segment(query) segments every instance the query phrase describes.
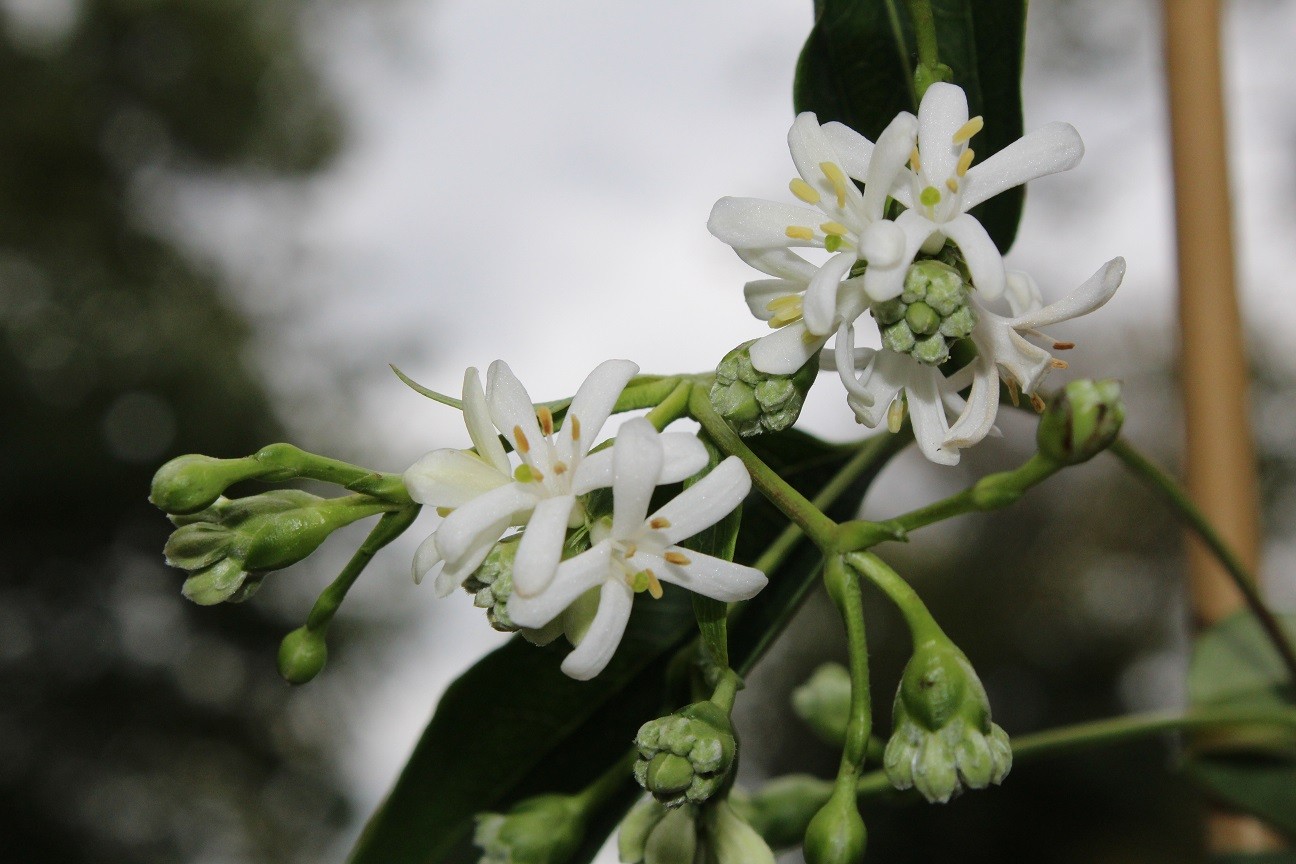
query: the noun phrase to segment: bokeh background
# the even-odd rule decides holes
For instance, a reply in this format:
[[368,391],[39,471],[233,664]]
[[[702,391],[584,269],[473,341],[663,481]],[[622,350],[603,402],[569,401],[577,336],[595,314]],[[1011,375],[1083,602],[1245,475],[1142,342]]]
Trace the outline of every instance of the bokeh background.
[[[711,203],[725,193],[777,197],[786,188],[791,69],[812,17],[809,2],[512,3],[488,0],[2,0],[0,7],[0,453],[0,830],[17,862],[337,862],[399,768],[445,685],[499,640],[463,595],[441,602],[409,583],[407,562],[420,528],[373,564],[334,625],[329,669],[307,688],[289,689],[273,670],[277,639],[295,626],[361,535],[337,536],[316,559],[274,576],[250,604],[201,610],[183,600],[159,553],[169,526],[144,500],[153,469],[180,452],[238,456],[279,438],[385,470],[399,470],[426,450],[465,441],[457,414],[409,392],[385,368],[391,361],[427,385],[454,392],[465,367],[506,358],[541,400],[568,394],[601,358],[627,356],[654,372],[706,370],[732,345],[761,332],[740,301],[749,270],[703,229]],[[1178,529],[1111,461],[1099,460],[1051,482],[1009,511],[928,529],[908,548],[886,549],[983,673],[999,722],[1011,732],[1182,703],[1187,641]],[[1133,439],[1172,466],[1178,449],[1169,174],[1156,2],[1037,0],[1031,8],[1024,93],[1028,129],[1062,118],[1078,126],[1090,151],[1079,169],[1032,185],[1012,265],[1033,271],[1050,297],[1073,287],[1117,253],[1129,259],[1128,281],[1111,305],[1064,334],[1082,345],[1068,358],[1079,373],[1125,379]],[[1296,88],[1287,66],[1296,5],[1278,0],[1230,3],[1226,41],[1241,282],[1255,365],[1254,413],[1264,465],[1267,535],[1265,577],[1278,607],[1296,607],[1296,352],[1296,293],[1290,292]],[[871,861],[1199,861],[1198,796],[1176,779],[1172,740],[1022,766],[1005,787],[938,807],[871,813]],[[830,772],[836,760],[791,717],[786,691],[842,649],[827,602],[813,597],[777,653],[762,665],[740,702],[747,782],[794,769]],[[1032,423],[1009,416],[1004,434],[945,470],[906,455],[889,468],[865,505],[872,515],[898,512],[1024,457]],[[869,620],[882,712],[905,653],[902,625],[875,596]],[[833,380],[813,391],[805,424],[832,439],[858,435]]]

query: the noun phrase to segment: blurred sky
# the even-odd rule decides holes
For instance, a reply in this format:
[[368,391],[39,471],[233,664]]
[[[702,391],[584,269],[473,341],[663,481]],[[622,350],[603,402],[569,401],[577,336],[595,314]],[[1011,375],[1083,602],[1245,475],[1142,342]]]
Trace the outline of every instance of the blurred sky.
[[[164,205],[163,230],[227,266],[239,282],[238,300],[259,325],[257,356],[290,426],[317,442],[329,427],[366,439],[358,451],[383,454],[375,467],[398,471],[429,448],[467,443],[458,414],[406,391],[384,367],[392,361],[432,388],[457,394],[463,368],[506,358],[539,400],[570,394],[597,361],[623,355],[651,372],[706,371],[730,347],[763,332],[741,302],[741,285],[754,275],[703,227],[714,199],[731,194],[784,199],[792,168],[785,144],[793,64],[811,22],[810,2],[556,2],[528,4],[483,0],[330,1],[310,21],[310,42],[350,121],[349,146],[332,169],[305,184],[204,177],[140,186],[139,194]],[[1073,287],[1116,254],[1129,259],[1128,281],[1109,307],[1066,334],[1160,335],[1172,318],[1169,176],[1155,3],[1037,2],[1032,5],[1025,90],[1027,130],[1059,118],[1078,126],[1089,151],[1077,170],[1032,185],[1012,265],[1032,271],[1050,298]],[[1293,82],[1287,69],[1296,4],[1250,0],[1233,4],[1227,38],[1241,263],[1248,321],[1290,335],[1296,318],[1296,294],[1272,279],[1292,247]],[[354,732],[347,764],[361,813],[386,790],[447,682],[498,640],[463,595],[437,604],[429,591],[402,582],[364,585],[364,591],[396,595],[428,623],[369,694],[354,694],[340,706]],[[811,429],[840,439],[857,433],[835,382],[825,381],[814,393],[805,419]],[[1071,359],[1082,375],[1121,375],[1082,346]],[[7,0],[10,11],[40,18],[40,3]]]

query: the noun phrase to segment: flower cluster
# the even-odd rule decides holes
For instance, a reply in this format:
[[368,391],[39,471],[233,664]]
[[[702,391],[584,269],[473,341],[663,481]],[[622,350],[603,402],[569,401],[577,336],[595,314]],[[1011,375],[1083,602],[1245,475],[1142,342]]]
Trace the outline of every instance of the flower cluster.
[[[579,680],[596,676],[611,659],[627,625],[636,593],[661,598],[664,581],[725,602],[753,597],[768,581],[759,570],[682,548],[676,545],[719,521],[739,505],[750,489],[751,480],[740,460],[732,456],[649,516],[650,501],[657,486],[679,482],[700,473],[709,461],[703,444],[689,433],[659,432],[644,418],[627,421],[610,447],[591,448],[626,384],[639,370],[630,360],[608,360],[591,372],[558,421],[551,407],[536,406],[507,365],[498,361],[489,367],[485,388],[476,369],[466,371],[461,403],[473,450],[432,450],[405,472],[404,479],[413,500],[436,507],[444,519],[418,550],[413,567],[416,582],[434,572],[437,595],[446,596],[461,584],[473,591],[498,628],[519,628],[531,640],[544,644],[564,632],[577,648],[563,661],[563,671]],[[611,513],[598,512],[591,504],[591,492],[611,489]],[[515,453],[510,459],[500,436]]]
[[[936,82],[927,89],[916,116],[902,111],[873,143],[839,122],[820,124],[811,112],[797,116],[787,139],[798,174],[789,187],[801,206],[747,198],[722,198],[714,207],[707,227],[749,264],[772,278],[749,281],[745,294],[750,310],[775,330],[749,347],[752,364],[761,372],[784,376],[804,366],[835,336],[833,351],[823,353],[822,366],[838,370],[857,420],[871,428],[885,421],[894,432],[909,413],[921,451],[934,462],[956,464],[961,450],[982,440],[994,427],[1001,375],[1014,395],[1023,391],[1038,405],[1037,389],[1049,370],[1067,365],[1027,336],[1063,350],[1071,344],[1048,339],[1039,329],[1091,312],[1112,297],[1124,273],[1123,259],[1113,259],[1071,295],[1048,306],[1030,276],[1007,271],[995,243],[970,210],[1001,192],[1042,176],[1074,167],[1084,152],[1075,128],[1063,123],[1047,124],[975,166],[971,140],[983,127],[982,117],[969,118],[965,93],[957,86]],[[967,338],[976,348],[976,358],[948,375],[943,369],[952,342]],[[868,311],[880,328],[881,349],[856,347],[856,323]],[[815,265],[794,248],[823,249],[828,259]]]

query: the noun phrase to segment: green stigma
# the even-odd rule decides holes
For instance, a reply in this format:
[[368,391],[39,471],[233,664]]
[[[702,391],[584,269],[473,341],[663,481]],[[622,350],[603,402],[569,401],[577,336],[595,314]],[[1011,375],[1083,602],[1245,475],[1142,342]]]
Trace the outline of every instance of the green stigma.
[[835,252],[839,250],[843,243],[843,238],[839,235],[828,235],[825,239],[825,247],[828,252]]
[[941,192],[933,186],[929,186],[921,191],[919,198],[922,205],[929,207],[933,207],[939,203],[941,199]]
[[531,482],[535,479],[531,467],[525,464],[521,464],[516,467],[513,476],[518,482],[525,483]]

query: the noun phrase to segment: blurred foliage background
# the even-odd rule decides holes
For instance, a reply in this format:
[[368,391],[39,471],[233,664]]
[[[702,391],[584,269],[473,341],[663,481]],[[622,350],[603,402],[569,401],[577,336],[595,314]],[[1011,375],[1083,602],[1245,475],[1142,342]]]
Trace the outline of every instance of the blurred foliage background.
[[[200,609],[182,601],[159,552],[170,527],[145,499],[155,466],[179,452],[240,455],[280,436],[273,409],[245,351],[251,328],[226,298],[223,271],[162,238],[142,192],[186,171],[234,172],[254,177],[305,178],[325,167],[342,145],[342,122],[299,42],[304,0],[49,0],[71,17],[53,30],[21,26],[22,16],[0,16],[0,391],[5,406],[0,461],[4,523],[0,546],[0,829],[20,862],[327,861],[356,819],[336,770],[338,738],[326,721],[328,701],[288,689],[271,662],[280,636],[300,622],[270,602]],[[1112,460],[1099,460],[1043,487],[1006,513],[972,517],[925,532],[922,547],[885,549],[981,671],[1000,723],[1013,733],[1179,702],[1186,663],[1186,606],[1180,583],[1179,530]],[[877,808],[870,814],[870,861],[1183,862],[1201,860],[1198,796],[1174,776],[1174,741],[1161,740],[1020,766],[1004,788],[966,796],[945,807]],[[831,775],[836,759],[791,714],[787,694],[822,661],[843,657],[836,619],[824,597],[815,595],[739,701],[746,783],[793,770]],[[1280,544],[1296,530],[1296,461],[1287,430],[1296,386],[1284,363],[1266,361],[1260,345],[1257,398],[1271,535]],[[1135,437],[1171,465],[1175,454],[1170,340],[1143,332],[1141,356],[1121,358],[1118,337],[1090,348],[1107,369],[1124,369]],[[904,628],[876,596],[869,621],[881,728],[907,648]],[[1003,442],[970,455],[955,477],[964,481],[1023,459],[1033,423],[1013,416]],[[1054,25],[1064,63],[1084,65],[1083,29]],[[887,491],[908,480],[885,483],[870,506],[889,513]],[[331,642],[364,634],[335,626]]]

